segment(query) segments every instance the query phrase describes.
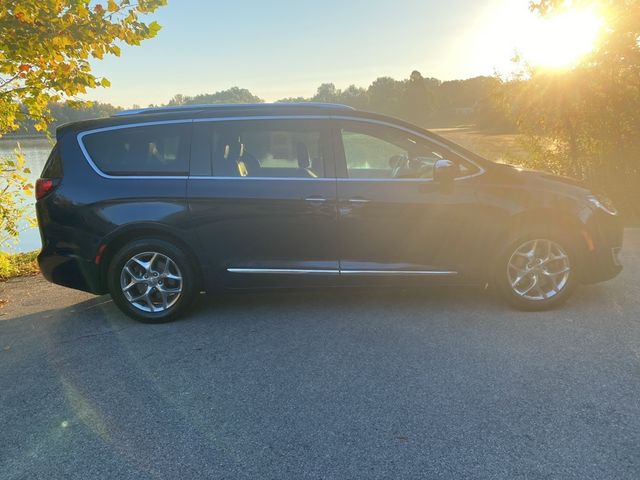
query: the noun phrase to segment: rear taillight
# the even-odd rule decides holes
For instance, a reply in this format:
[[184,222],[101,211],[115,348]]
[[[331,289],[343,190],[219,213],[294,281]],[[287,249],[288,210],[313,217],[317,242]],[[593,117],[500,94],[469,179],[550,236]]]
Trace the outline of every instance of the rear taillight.
[[39,200],[43,198],[52,191],[54,190],[58,183],[58,179],[40,178],[36,180],[35,188],[35,192],[36,200]]

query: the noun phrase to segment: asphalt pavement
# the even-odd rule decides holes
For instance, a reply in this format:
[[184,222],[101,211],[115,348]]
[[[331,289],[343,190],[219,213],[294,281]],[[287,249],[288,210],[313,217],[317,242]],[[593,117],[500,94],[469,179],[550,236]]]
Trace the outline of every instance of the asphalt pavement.
[[623,254],[624,272],[611,282],[581,287],[565,307],[548,313],[515,312],[483,291],[471,289],[401,290],[350,290],[265,293],[203,298],[188,318],[165,325],[140,325],[121,314],[107,297],[95,297],[48,284],[40,278],[22,278],[0,285],[0,297],[10,301],[0,309],[0,479],[410,479],[640,479],[640,230],[628,230]]

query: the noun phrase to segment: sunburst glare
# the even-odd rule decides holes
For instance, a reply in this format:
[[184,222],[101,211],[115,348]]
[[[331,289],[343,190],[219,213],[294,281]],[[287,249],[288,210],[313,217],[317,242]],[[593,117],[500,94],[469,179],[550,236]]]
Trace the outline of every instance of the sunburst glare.
[[604,18],[594,9],[585,9],[581,10],[569,10],[552,18],[541,20],[532,34],[523,40],[519,48],[519,52],[524,60],[533,66],[551,69],[566,69],[574,66],[594,49],[596,45],[604,24]]

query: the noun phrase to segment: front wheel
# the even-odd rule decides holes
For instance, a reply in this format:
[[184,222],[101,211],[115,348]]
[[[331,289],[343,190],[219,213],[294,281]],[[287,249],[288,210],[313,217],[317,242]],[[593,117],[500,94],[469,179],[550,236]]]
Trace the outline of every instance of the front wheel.
[[171,243],[162,240],[142,239],[131,242],[117,253],[110,264],[108,273],[109,289],[114,302],[123,312],[135,319],[147,323],[160,323],[172,320],[185,311],[192,303],[196,290],[196,285],[193,267],[184,253]]
[[509,245],[499,257],[494,275],[494,281],[500,294],[514,307],[524,310],[547,310],[560,305],[566,301],[574,290],[577,277],[575,256],[572,252],[571,243],[560,235],[528,235]]

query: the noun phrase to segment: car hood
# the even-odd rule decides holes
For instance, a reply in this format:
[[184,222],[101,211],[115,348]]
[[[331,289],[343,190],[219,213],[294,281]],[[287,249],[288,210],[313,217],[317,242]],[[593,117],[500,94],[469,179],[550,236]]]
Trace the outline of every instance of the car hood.
[[588,192],[589,188],[583,181],[576,179],[564,176],[552,174],[548,172],[530,169],[526,169],[511,165],[501,164],[499,166],[503,173],[508,173],[512,178],[520,180],[524,182],[543,183],[547,185],[555,185],[559,187],[566,186],[582,192]]

